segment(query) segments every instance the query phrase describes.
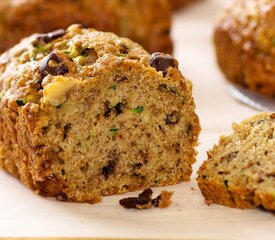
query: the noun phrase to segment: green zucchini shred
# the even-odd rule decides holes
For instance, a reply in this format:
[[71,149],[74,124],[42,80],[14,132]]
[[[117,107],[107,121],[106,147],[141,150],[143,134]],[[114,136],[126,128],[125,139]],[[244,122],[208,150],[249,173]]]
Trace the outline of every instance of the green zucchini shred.
[[144,107],[142,106],[138,106],[132,110],[134,113],[140,113],[144,111]]

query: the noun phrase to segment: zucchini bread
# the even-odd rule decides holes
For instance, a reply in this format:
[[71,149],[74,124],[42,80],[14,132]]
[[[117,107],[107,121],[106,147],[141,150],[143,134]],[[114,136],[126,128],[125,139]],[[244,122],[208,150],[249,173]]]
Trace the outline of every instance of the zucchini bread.
[[217,23],[214,35],[214,39],[218,64],[229,81],[245,87],[260,93],[271,97],[275,97],[275,23],[275,0],[236,0],[230,8],[226,9]]
[[[124,37],[128,37],[142,45],[148,52],[161,51],[167,53],[172,53],[172,43],[170,37],[171,14],[169,4],[167,0],[95,0],[80,0],[76,1],[68,0],[7,0],[0,0],[0,53],[16,44],[23,38],[35,33],[49,32],[61,28],[66,28],[72,24],[78,23],[88,27],[92,27],[102,31],[108,31],[116,33],[120,36]],[[62,11],[58,10],[62,6]]]
[[205,198],[207,203],[215,203],[237,208],[246,208],[263,207],[264,209],[274,211],[275,209],[275,113],[262,113],[245,120],[239,125],[233,123],[233,128],[234,132],[230,135],[221,137],[219,144],[215,146],[212,150],[208,152],[208,160],[203,163],[198,172],[197,180],[201,191]]
[[90,29],[85,29],[78,25],[73,25],[66,30],[59,30],[46,34],[35,34],[0,56],[0,162],[2,167],[22,181],[28,187],[45,196],[54,196],[61,200],[93,203],[99,201],[101,196],[141,189],[151,186],[159,186],[178,183],[185,180],[189,180],[195,160],[197,140],[200,129],[198,117],[194,112],[195,106],[192,96],[192,82],[183,78],[178,68],[178,62],[172,56],[161,53],[149,54],[139,45],[125,38],[119,38],[115,34],[100,32]]

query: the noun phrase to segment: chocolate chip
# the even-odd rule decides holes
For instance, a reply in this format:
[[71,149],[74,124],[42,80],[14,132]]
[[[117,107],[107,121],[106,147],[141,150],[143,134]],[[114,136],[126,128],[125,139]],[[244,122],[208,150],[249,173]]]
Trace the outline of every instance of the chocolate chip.
[[154,68],[158,71],[162,71],[164,76],[166,76],[168,68],[171,67],[178,67],[178,63],[176,59],[175,59],[170,55],[158,52],[154,53],[153,53],[149,61],[150,66]]
[[43,34],[39,34],[37,37],[37,41],[43,41],[44,43],[48,43],[52,41],[61,37],[66,34],[66,31],[63,29],[59,29],[57,30],[49,33]]
[[166,124],[168,124],[173,125],[178,123],[180,119],[180,116],[178,112],[177,111],[173,111],[171,114],[167,114],[165,120]]
[[119,201],[120,205],[127,209],[136,208],[137,204],[137,202],[138,198],[136,197],[127,197],[129,198],[124,198]]
[[[52,76],[62,75],[68,72],[68,68],[63,62],[62,64],[62,59],[55,53],[51,53],[51,54],[45,57],[42,61],[40,65],[40,70],[39,68],[40,73],[43,78],[47,76],[48,75],[54,75]],[[50,61],[52,61],[56,64],[55,66],[51,66],[49,65]]]
[[102,169],[102,173],[106,179],[107,178],[108,178],[110,174],[112,174],[114,171],[116,164],[117,163],[113,160],[109,160],[108,163],[108,165],[103,167]]
[[20,99],[17,99],[16,102],[18,106],[24,106],[25,105],[24,100]]
[[138,199],[139,197],[139,202],[143,204],[139,204],[141,205],[149,203],[151,201],[153,192],[151,188],[149,188],[145,189],[140,195],[139,193]]
[[119,102],[119,103],[115,105],[115,110],[117,115],[121,114],[123,110],[123,106],[124,108],[123,103]]
[[229,187],[228,184],[228,180],[224,180],[224,183],[227,188]]
[[132,208],[139,209],[150,208],[151,204],[151,202],[153,191],[149,188],[147,189],[145,189],[142,193],[137,196],[139,197],[132,197],[124,198],[119,201],[120,205],[121,205],[125,208],[129,209]]
[[71,129],[72,125],[73,124],[68,123],[70,124],[66,124],[63,129],[64,132],[63,137],[64,140],[67,138],[69,130]]
[[104,117],[109,117],[111,113],[111,109],[112,111],[110,104],[110,103],[111,102],[108,101],[104,102]]
[[110,174],[114,173],[116,165],[117,165],[118,157],[117,153],[115,152],[117,151],[110,151],[108,155],[108,164],[102,168],[102,173],[106,179],[107,178],[108,178]]
[[152,205],[156,207],[159,207],[159,203],[161,200],[161,195],[159,195],[159,196],[153,199],[152,200]]

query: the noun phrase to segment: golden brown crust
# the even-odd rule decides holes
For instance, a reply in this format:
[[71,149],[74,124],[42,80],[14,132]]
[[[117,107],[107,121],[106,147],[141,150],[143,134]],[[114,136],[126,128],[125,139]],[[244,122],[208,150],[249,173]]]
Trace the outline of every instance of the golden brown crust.
[[275,68],[275,30],[274,26],[275,16],[275,2],[271,0],[259,1],[261,0],[238,0],[228,9],[226,9],[217,24],[214,35],[214,40],[216,48],[216,52],[219,66],[229,80],[235,83],[269,96],[275,96],[275,84],[274,80]]
[[275,134],[274,130],[275,128],[274,113],[262,113],[245,120],[239,125],[233,123],[233,128],[234,132],[228,136],[222,136],[218,144],[213,149],[208,152],[208,160],[203,163],[198,172],[197,182],[201,191],[204,196],[207,203],[216,203],[231,207],[242,208],[252,208],[261,206],[268,210],[275,211],[275,198],[274,193],[275,187],[274,176],[275,170],[274,153],[275,139],[274,141]]
[[150,52],[160,51],[168,53],[172,53],[172,43],[169,35],[171,20],[169,6],[166,0],[149,0],[132,1],[128,0],[124,1],[116,0],[112,1],[106,0],[93,0],[95,1],[85,0],[76,1],[66,0],[62,1],[62,11],[58,11],[60,4],[60,0],[36,0],[32,1],[22,0],[6,1],[0,5],[0,53],[19,42],[19,40],[34,33],[44,33],[53,31],[60,28],[67,28],[69,25],[77,23],[103,31],[108,31],[116,33],[120,36],[128,37],[137,42]]
[[37,34],[25,39],[17,46],[0,56],[0,155],[1,166],[17,177],[28,187],[45,196],[54,196],[61,200],[83,202],[98,202],[101,196],[121,193],[153,186],[160,186],[177,183],[189,179],[192,172],[192,165],[195,161],[197,140],[200,129],[199,120],[194,111],[195,106],[192,96],[192,83],[182,77],[176,60],[171,56],[159,53],[151,55],[138,45],[127,39],[118,37],[111,33],[104,33],[74,25],[65,31],[60,31],[47,34]]

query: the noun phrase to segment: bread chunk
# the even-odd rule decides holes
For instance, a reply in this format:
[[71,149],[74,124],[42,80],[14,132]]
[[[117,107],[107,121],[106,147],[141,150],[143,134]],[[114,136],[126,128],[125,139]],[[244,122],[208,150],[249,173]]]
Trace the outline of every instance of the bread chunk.
[[275,83],[274,79],[275,73],[275,28],[274,24],[275,20],[275,0],[235,0],[231,7],[225,10],[218,21],[215,28],[214,39],[218,64],[229,81],[270,97],[275,97]]
[[[171,15],[169,4],[167,0],[109,0],[79,0],[75,1],[69,0],[31,0],[0,0],[0,53],[18,43],[21,39],[35,33],[47,33],[62,28],[66,28],[72,24],[81,24],[86,27],[91,27],[103,31],[113,32],[123,37],[127,37],[139,43],[149,52],[161,51],[167,53],[172,53],[172,42],[170,36]],[[60,10],[60,5],[62,5],[62,10]]]
[[208,203],[215,203],[237,208],[247,208],[262,207],[268,210],[275,211],[275,150],[275,113],[262,113],[245,120],[239,125],[233,123],[233,134],[221,137],[219,144],[215,146],[212,150],[208,152],[208,160],[203,163],[198,172],[197,180],[201,191]]
[[66,30],[60,30],[47,34],[37,34],[25,39],[18,45],[0,57],[0,161],[3,168],[17,177],[28,187],[45,196],[54,196],[61,200],[93,203],[99,201],[101,196],[141,189],[151,186],[163,186],[189,180],[195,160],[197,140],[200,129],[198,116],[194,113],[195,106],[192,96],[192,83],[183,77],[178,69],[178,62],[172,56],[161,53],[149,54],[139,45],[125,38],[119,38],[115,34],[100,32],[90,29],[84,29],[77,25],[73,25]]

